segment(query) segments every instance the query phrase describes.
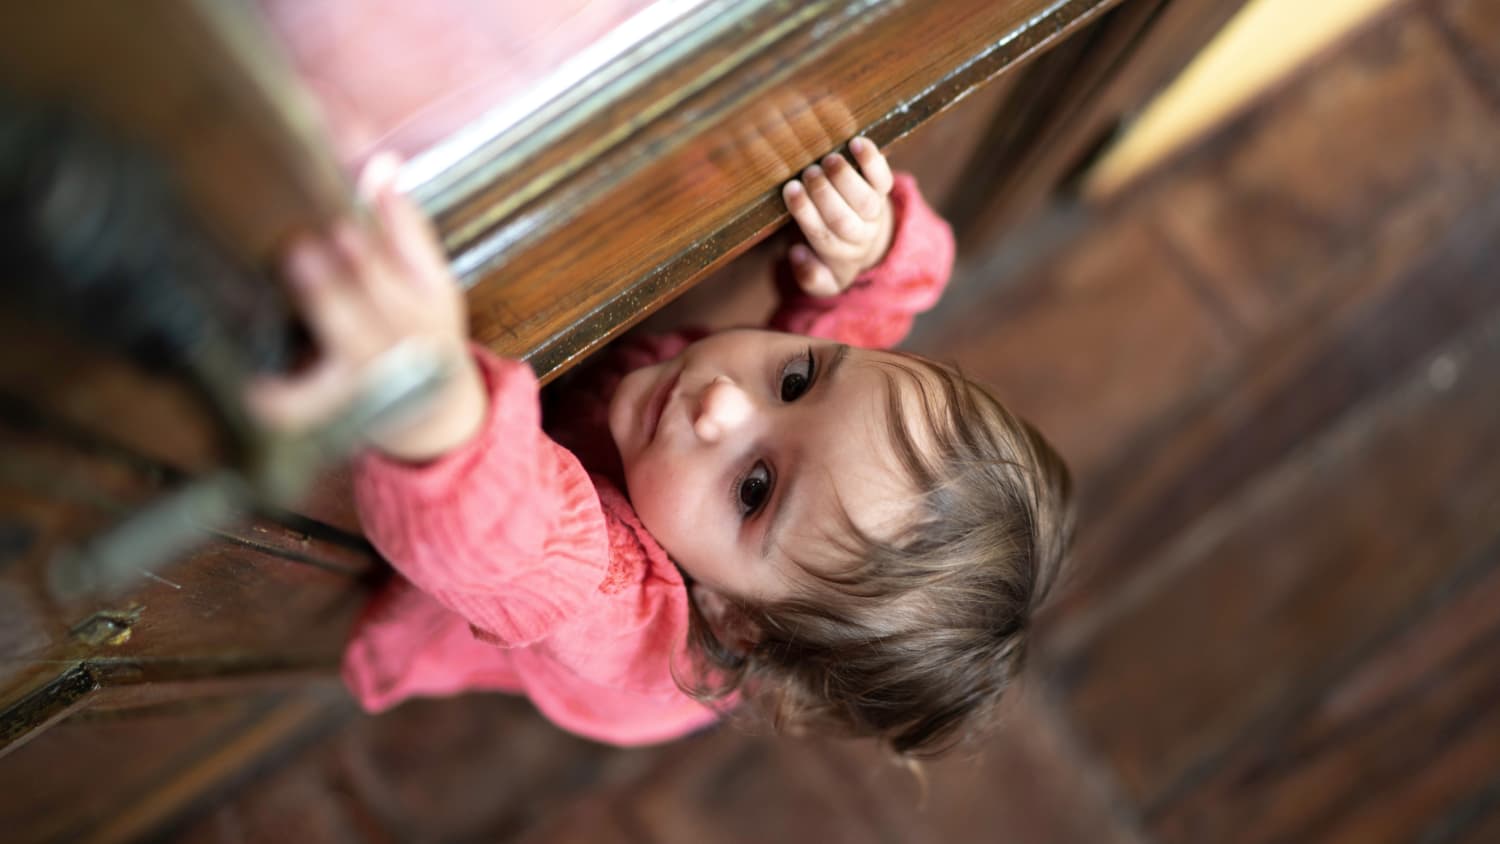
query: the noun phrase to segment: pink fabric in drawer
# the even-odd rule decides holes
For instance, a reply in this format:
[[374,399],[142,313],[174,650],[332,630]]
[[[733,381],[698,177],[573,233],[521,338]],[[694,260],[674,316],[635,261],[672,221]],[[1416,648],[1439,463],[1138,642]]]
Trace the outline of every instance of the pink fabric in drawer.
[[257,0],[271,28],[284,45],[301,78],[322,105],[339,159],[352,171],[377,149],[393,150],[406,157],[414,156],[496,106],[538,84],[561,64],[653,4],[653,0],[546,0],[542,2],[491,0]]

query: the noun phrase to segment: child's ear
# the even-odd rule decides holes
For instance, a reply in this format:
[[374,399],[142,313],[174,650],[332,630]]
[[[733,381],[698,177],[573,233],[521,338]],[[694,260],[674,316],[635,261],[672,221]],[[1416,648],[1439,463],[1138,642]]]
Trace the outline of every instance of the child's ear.
[[762,639],[762,632],[756,623],[718,591],[700,584],[692,584],[690,591],[690,596],[718,639],[725,646],[740,655],[748,653]]

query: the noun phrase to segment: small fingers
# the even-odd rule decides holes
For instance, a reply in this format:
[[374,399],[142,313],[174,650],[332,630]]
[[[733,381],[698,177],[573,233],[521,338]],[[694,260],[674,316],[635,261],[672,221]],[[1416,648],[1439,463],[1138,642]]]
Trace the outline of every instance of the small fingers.
[[833,186],[850,208],[864,220],[873,221],[880,215],[885,203],[884,195],[876,191],[847,160],[837,154],[831,154],[823,159],[823,168]]
[[451,277],[445,254],[433,225],[413,200],[397,191],[393,183],[385,186],[375,197],[376,214],[382,229],[385,245],[404,277],[422,289],[430,290],[455,283]]
[[894,178],[887,160],[874,143],[862,136],[850,140],[849,148],[869,185],[881,196],[889,194],[894,185]]
[[806,186],[799,181],[794,180],[784,185],[782,194],[789,211],[806,238],[813,244],[829,243],[836,239],[829,230],[821,214],[809,196]]
[[368,200],[373,200],[389,187],[395,185],[402,164],[397,156],[389,152],[380,152],[370,158],[361,171],[357,179],[357,191],[360,196]]
[[808,247],[799,243],[790,248],[788,256],[794,278],[800,288],[809,295],[820,297],[833,296],[842,291],[833,271]]
[[329,239],[340,267],[334,276],[341,281],[360,286],[367,286],[377,257],[374,253],[375,248],[369,237],[360,226],[342,222],[332,228]]
[[351,397],[351,380],[343,368],[324,362],[303,374],[290,377],[269,377],[254,379],[245,390],[245,402],[250,413],[261,425],[272,430],[294,433],[310,429],[329,420]]
[[358,179],[359,193],[372,204],[380,228],[381,244],[400,271],[400,281],[418,284],[431,283],[433,276],[446,277],[447,263],[435,229],[430,220],[413,201],[398,190],[397,184],[402,162],[394,153],[382,152],[373,156],[365,166]]
[[359,344],[362,326],[369,309],[365,301],[366,295],[349,277],[350,270],[341,257],[342,247],[328,247],[312,240],[301,240],[291,248],[284,269],[292,296],[319,346],[326,354],[341,355]]
[[835,187],[819,165],[813,165],[805,170],[803,180],[809,196],[829,230],[840,239],[846,242],[857,242],[863,235],[866,228],[865,223]]

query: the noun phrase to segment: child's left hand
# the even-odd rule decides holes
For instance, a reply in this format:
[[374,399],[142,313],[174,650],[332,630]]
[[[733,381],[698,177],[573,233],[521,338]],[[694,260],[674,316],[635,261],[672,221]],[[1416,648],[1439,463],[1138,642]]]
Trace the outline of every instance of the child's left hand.
[[862,272],[878,264],[884,258],[893,238],[894,217],[889,196],[893,186],[892,172],[883,154],[867,138],[855,137],[848,146],[859,166],[858,170],[841,155],[834,153],[804,171],[802,179],[789,182],[783,189],[783,198],[808,243],[793,245],[788,256],[795,279],[803,291],[814,296],[832,296],[844,291]]

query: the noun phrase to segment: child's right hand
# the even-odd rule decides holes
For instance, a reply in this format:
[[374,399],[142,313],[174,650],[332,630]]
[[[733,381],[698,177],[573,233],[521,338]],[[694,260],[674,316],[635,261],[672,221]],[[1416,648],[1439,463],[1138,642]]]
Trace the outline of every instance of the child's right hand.
[[325,424],[355,397],[381,354],[405,343],[420,343],[446,360],[449,376],[440,391],[395,426],[387,425],[369,433],[370,444],[398,459],[416,461],[431,460],[469,441],[483,424],[487,400],[482,378],[466,346],[467,326],[462,289],[452,275],[430,223],[414,203],[394,190],[395,161],[386,157],[372,162],[361,181],[371,199],[377,225],[368,231],[349,221],[338,222],[328,232],[297,238],[283,256],[282,269],[294,299],[317,344],[319,356],[312,366],[298,374],[257,379],[247,390],[246,401],[253,415],[270,428],[299,431]]
[[814,296],[833,296],[845,290],[861,273],[883,261],[894,237],[894,215],[890,195],[895,181],[887,160],[872,141],[858,136],[849,142],[849,149],[859,166],[858,170],[840,154],[831,154],[803,172],[803,178],[785,184],[782,197],[808,244],[792,245],[789,256],[793,276],[803,291]]

